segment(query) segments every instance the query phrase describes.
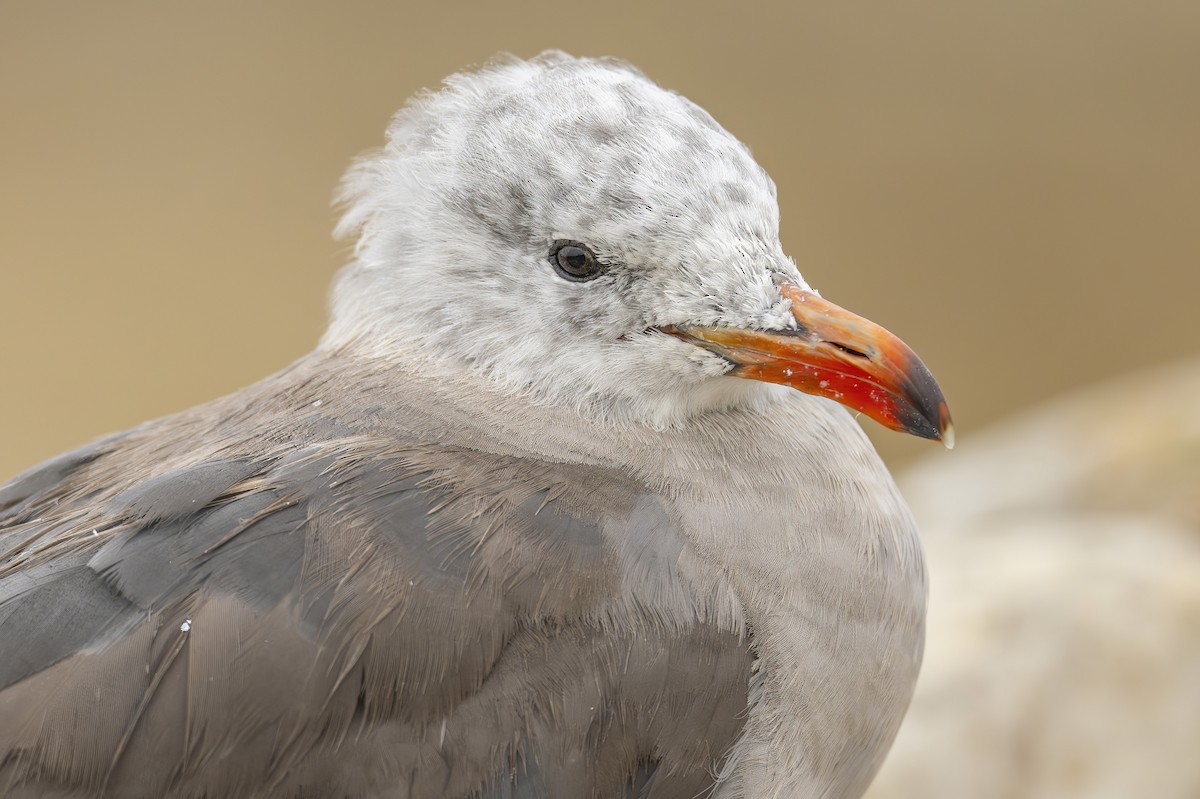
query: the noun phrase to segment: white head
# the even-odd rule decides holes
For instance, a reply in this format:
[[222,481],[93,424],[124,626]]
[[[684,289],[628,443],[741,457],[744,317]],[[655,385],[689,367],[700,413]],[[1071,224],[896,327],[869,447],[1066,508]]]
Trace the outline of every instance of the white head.
[[691,336],[696,330],[808,332],[796,319],[797,291],[815,299],[780,246],[775,185],[742,144],[691,101],[659,87],[627,64],[551,52],[529,61],[509,60],[448,78],[442,91],[420,95],[394,118],[385,148],[360,160],[345,179],[342,199],[347,207],[338,234],[359,236],[354,261],[343,270],[334,290],[332,323],[321,345],[327,349],[349,346],[383,357],[416,359],[437,370],[473,370],[534,401],[580,406],[597,417],[672,424],[711,407],[763,402],[767,384],[724,377],[741,363],[723,345]]

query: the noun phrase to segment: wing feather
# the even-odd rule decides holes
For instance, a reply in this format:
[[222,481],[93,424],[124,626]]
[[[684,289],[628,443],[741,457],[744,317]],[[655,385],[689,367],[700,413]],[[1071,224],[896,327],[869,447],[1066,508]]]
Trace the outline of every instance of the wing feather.
[[739,634],[695,619],[684,622],[625,598],[630,579],[649,581],[646,597],[670,597],[671,559],[628,565],[612,535],[652,534],[638,487],[604,470],[528,461],[339,428],[336,438],[274,431],[271,447],[251,435],[204,451],[192,451],[193,428],[143,428],[54,460],[0,489],[0,702],[0,792],[23,790],[67,796],[600,796],[692,796],[706,788],[742,722],[749,657]]

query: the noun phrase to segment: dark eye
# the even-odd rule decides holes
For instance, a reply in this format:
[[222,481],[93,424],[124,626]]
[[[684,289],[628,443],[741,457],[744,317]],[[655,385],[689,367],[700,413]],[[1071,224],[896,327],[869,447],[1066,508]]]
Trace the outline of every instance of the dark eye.
[[594,254],[587,246],[577,242],[560,241],[555,243],[551,249],[550,260],[560,275],[565,278],[574,281],[586,281],[597,277],[602,271],[601,266]]

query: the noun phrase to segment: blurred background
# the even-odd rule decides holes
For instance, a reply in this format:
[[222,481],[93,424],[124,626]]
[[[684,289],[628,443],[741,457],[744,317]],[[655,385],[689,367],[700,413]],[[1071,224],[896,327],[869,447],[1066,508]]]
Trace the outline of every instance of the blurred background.
[[603,2],[410,3],[357,0],[317,4],[292,2],[2,4],[0,18],[0,480],[68,447],[229,392],[274,371],[311,348],[324,325],[326,288],[348,247],[331,240],[333,188],[353,155],[381,143],[388,118],[413,92],[503,50],[527,57],[549,47],[629,59],[659,82],[694,99],[750,146],[779,185],[785,245],[813,286],[906,339],[939,377],[958,422],[960,450],[948,456],[927,443],[870,430],[925,525],[934,577],[929,661],[912,716],[876,790],[879,797],[1127,797],[1159,778],[1157,797],[1200,797],[1195,752],[1200,750],[1200,598],[1200,435],[1196,430],[1200,336],[1200,4],[1193,0],[840,3]]

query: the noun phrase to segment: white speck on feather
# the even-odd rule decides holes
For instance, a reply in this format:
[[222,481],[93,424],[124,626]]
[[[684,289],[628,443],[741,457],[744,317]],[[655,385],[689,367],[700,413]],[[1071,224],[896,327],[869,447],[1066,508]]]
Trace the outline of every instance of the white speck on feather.
[[181,624],[180,629],[181,632],[188,632],[191,628],[191,619],[185,619],[185,621]]
[[318,399],[311,403],[312,407],[319,407],[322,405],[323,401],[324,400]]
[[94,528],[91,531],[90,535],[94,537],[99,535],[98,534],[98,529]]

